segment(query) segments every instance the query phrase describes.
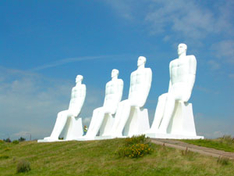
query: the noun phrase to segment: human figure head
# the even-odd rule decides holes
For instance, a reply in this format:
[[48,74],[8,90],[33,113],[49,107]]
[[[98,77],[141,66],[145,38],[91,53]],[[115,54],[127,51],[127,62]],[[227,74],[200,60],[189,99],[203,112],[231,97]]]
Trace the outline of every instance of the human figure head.
[[81,83],[83,79],[83,76],[81,75],[77,75],[76,79],[76,83],[80,83],[79,82]]
[[117,78],[119,74],[119,71],[117,69],[113,69],[111,73],[111,77],[113,78],[116,77]]
[[182,43],[178,45],[178,54],[179,56],[184,55],[186,55],[187,49],[187,45],[183,43]]
[[142,56],[139,56],[138,59],[137,65],[138,67],[145,64],[146,62],[146,57]]

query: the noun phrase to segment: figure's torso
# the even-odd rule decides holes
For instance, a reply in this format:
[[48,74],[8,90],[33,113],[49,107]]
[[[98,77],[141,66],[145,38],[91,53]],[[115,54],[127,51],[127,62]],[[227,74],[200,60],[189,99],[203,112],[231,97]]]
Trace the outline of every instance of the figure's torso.
[[170,77],[172,86],[176,84],[186,84],[190,78],[191,75],[195,75],[194,71],[192,70],[196,70],[196,64],[193,64],[195,59],[194,56],[187,56],[184,58],[180,59],[176,59],[172,61],[171,60],[170,67]]
[[73,87],[71,93],[71,98],[69,106],[69,109],[79,109],[80,107],[80,110],[83,105],[84,100],[86,95],[86,88],[84,84],[81,84],[81,85]]
[[152,73],[150,68],[145,68],[141,70],[137,70],[133,72],[132,73],[130,79],[130,86],[129,95],[128,99],[135,101],[136,104],[142,104],[141,100],[142,101],[144,98],[144,101],[147,99],[149,91],[151,84]]
[[170,66],[170,78],[171,86],[170,91],[172,92],[176,99],[180,100],[184,100],[184,101],[189,99],[191,95],[192,90],[194,85],[196,72],[196,58],[193,56],[185,56],[185,57],[171,61]]
[[111,109],[111,111],[115,111],[115,108],[116,110],[118,104],[122,97],[123,85],[123,81],[120,79],[116,79],[118,80],[113,80],[109,81],[106,85],[105,96],[104,105],[102,106],[106,106],[104,107]]

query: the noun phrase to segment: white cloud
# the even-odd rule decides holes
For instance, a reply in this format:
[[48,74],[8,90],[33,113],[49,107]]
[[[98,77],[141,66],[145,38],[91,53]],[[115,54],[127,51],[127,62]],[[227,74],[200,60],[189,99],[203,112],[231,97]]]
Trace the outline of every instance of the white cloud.
[[68,58],[60,60],[58,60],[52,63],[47,64],[40,66],[30,69],[30,71],[36,71],[45,69],[59,66],[69,63],[82,61],[87,60],[102,59],[109,57],[112,57],[110,56],[87,56],[83,57],[73,58]]
[[216,1],[218,2],[213,4],[215,4],[215,8],[219,9],[219,14],[217,16],[216,22],[217,22],[215,27],[216,27],[218,32],[224,32],[228,35],[231,35],[233,38],[234,34],[233,28],[234,26],[233,17],[234,1],[227,0],[225,1]]
[[233,29],[234,25],[232,21],[234,4],[232,1],[222,1],[218,0],[211,3],[192,0],[189,1],[185,0],[178,0],[174,1],[168,0],[160,0],[134,1],[130,0],[126,1],[122,0],[116,1],[108,1],[104,1],[113,8],[118,15],[123,17],[128,20],[133,19],[138,20],[140,24],[146,25],[150,28],[149,32],[152,34],[156,34],[167,33],[166,40],[170,39],[167,37],[172,37],[172,39],[176,37],[181,39],[185,39],[187,38],[197,40],[203,39],[211,35],[219,33],[231,35],[234,35]]
[[[133,19],[132,10],[131,2],[132,4],[132,2],[135,3],[132,0],[128,1],[119,0],[117,1],[112,1],[106,0],[105,2],[113,8],[117,14],[124,18],[124,19],[131,20]],[[131,3],[129,3],[130,1]]]
[[[151,12],[148,13],[145,18],[152,27],[151,32],[155,34],[170,31],[176,32],[176,35],[180,37],[185,37],[189,38],[198,39],[204,38],[211,33],[215,33],[222,30],[217,26],[217,23],[222,23],[215,18],[215,14],[206,7],[199,5],[196,1],[176,0],[178,1],[162,0],[153,0],[152,3]],[[222,26],[228,26],[228,20]],[[220,18],[220,20],[226,18],[224,17]]]
[[232,64],[234,64],[234,40],[223,40],[223,41],[216,43],[212,45],[212,50],[214,51],[214,55],[220,59],[224,62]]

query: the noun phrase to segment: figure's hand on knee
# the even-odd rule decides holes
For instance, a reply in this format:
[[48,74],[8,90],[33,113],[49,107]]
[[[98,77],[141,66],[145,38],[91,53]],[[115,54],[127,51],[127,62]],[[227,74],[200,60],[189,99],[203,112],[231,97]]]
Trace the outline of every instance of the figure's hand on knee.
[[66,116],[69,117],[76,117],[78,115],[73,112],[74,111],[69,110],[68,109]]

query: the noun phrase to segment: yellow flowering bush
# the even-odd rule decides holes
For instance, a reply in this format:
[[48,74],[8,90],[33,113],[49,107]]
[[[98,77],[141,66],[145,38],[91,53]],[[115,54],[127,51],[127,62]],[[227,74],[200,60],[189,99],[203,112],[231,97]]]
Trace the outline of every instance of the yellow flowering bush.
[[136,158],[142,157],[147,154],[151,154],[153,151],[152,146],[151,148],[151,143],[146,139],[144,135],[140,135],[142,136],[135,136],[131,138],[126,138],[125,141],[124,146],[118,149],[116,153],[119,157],[123,157]]

